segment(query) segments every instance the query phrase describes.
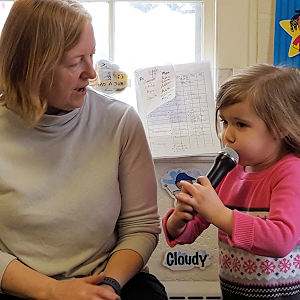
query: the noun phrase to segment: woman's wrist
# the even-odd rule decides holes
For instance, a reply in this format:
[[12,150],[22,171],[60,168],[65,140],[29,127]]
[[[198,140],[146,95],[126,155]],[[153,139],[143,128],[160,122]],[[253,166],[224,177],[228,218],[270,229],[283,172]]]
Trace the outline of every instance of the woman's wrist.
[[99,283],[97,284],[100,285],[106,285],[113,289],[115,293],[119,296],[121,296],[121,287],[118,281],[115,279],[111,277],[104,277],[104,279]]
[[54,278],[48,278],[51,280],[45,285],[45,289],[42,291],[40,291],[40,298],[37,299],[46,300],[52,300],[56,298],[57,293],[57,289],[62,282],[58,280],[52,279]]
[[53,299],[55,298],[51,298],[51,291],[57,280],[40,273],[26,266],[16,259],[10,262],[6,268],[2,278],[2,289],[5,293],[16,296],[21,297],[44,300]]

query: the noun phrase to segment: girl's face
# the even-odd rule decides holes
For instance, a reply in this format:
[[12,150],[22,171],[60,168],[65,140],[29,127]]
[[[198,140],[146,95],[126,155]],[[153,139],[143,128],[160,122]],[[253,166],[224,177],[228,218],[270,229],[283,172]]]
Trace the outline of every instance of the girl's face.
[[254,172],[262,170],[272,165],[282,157],[283,153],[283,146],[282,139],[273,135],[267,127],[263,120],[257,115],[249,100],[246,100],[220,109],[219,113],[222,125],[222,141],[224,146],[232,147],[239,155],[239,164],[245,166],[245,171],[250,172]]
[[42,94],[47,100],[49,111],[55,109],[69,111],[82,106],[86,92],[86,88],[89,83],[88,80],[97,77],[93,65],[93,55],[95,51],[95,40],[92,25],[88,22],[84,28],[76,46],[64,54],[62,61],[57,65],[55,67],[53,76],[48,76],[43,82],[43,87]]

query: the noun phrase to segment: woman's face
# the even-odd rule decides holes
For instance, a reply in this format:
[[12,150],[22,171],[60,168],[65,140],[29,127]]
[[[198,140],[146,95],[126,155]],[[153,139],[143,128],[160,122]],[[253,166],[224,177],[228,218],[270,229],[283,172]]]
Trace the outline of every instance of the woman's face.
[[245,166],[245,171],[253,172],[265,169],[280,159],[283,153],[282,139],[273,135],[268,128],[265,123],[256,113],[249,100],[244,100],[244,101],[219,109],[220,117],[223,124],[222,133],[222,141],[224,145],[233,148],[239,155],[239,164]]
[[61,62],[55,66],[53,77],[49,75],[43,82],[42,96],[46,98],[49,110],[59,110],[70,111],[83,105],[86,92],[86,88],[89,83],[88,80],[97,77],[93,65],[93,55],[95,51],[95,40],[92,25],[88,22],[84,28],[76,46],[64,54]]

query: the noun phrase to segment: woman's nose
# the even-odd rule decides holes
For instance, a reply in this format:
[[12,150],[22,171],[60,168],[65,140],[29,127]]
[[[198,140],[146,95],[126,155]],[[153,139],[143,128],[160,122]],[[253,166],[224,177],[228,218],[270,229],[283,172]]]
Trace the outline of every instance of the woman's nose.
[[97,74],[96,73],[95,69],[94,69],[92,61],[86,63],[84,73],[83,71],[82,75],[84,78],[85,79],[91,79],[95,78]]

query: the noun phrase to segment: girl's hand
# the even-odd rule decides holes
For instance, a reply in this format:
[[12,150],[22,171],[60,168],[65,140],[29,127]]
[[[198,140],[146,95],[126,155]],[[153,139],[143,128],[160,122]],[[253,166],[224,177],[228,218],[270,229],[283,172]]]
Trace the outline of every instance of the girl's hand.
[[188,205],[192,206],[193,210],[201,215],[206,221],[215,225],[229,234],[232,234],[233,214],[232,210],[226,208],[218,196],[207,177],[202,176],[197,179],[200,184],[196,183],[192,184],[188,182],[184,181],[180,182],[182,189],[181,193],[175,195],[176,199]]
[[168,234],[173,238],[175,238],[179,236],[184,230],[187,222],[191,221],[193,219],[194,215],[194,211],[192,206],[180,201],[181,200],[177,200],[176,206],[175,209],[168,219],[166,225]]
[[51,296],[47,299],[56,300],[116,300],[120,300],[120,297],[114,292],[113,288],[107,285],[103,285],[97,286],[97,284],[102,281],[104,277],[103,273],[99,275],[91,276],[83,278],[78,278],[70,280],[64,281],[57,281],[51,291]]

